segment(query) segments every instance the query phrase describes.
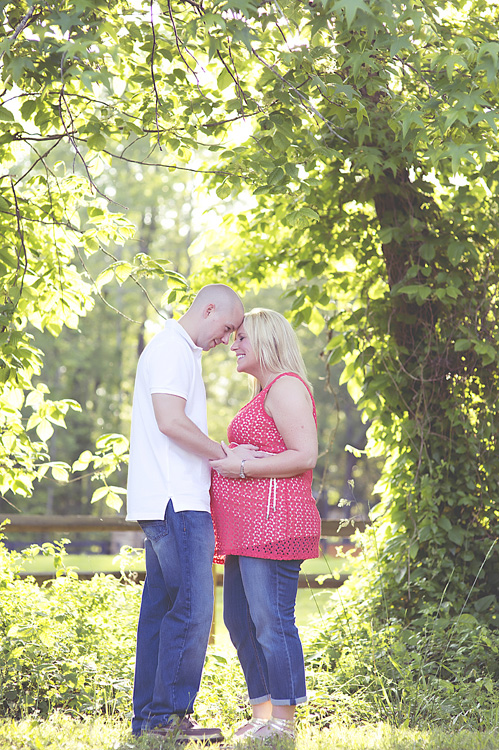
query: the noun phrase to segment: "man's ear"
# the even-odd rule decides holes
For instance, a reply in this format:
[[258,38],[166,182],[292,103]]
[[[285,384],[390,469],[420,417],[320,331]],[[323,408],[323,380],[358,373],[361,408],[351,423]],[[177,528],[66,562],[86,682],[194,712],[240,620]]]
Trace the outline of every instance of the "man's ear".
[[209,317],[209,315],[215,311],[215,306],[212,302],[205,307],[205,308],[203,312],[203,317],[205,318]]

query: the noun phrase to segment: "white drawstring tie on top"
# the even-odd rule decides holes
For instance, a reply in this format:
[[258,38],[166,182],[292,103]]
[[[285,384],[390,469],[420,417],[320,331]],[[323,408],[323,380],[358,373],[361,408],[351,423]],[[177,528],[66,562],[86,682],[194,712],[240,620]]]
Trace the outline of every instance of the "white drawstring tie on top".
[[273,510],[275,514],[276,510],[276,503],[277,485],[277,481],[275,477],[270,478],[268,498],[267,507],[267,512],[266,519],[268,520],[270,516],[271,504],[273,505]]

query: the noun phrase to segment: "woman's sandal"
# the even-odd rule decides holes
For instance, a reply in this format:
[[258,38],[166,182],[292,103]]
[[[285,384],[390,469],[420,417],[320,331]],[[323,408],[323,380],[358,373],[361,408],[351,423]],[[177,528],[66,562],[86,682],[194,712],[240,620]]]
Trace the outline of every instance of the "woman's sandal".
[[259,718],[252,718],[251,720],[237,729],[233,736],[232,741],[235,743],[240,742],[246,739],[253,737],[256,732],[267,724],[267,720]]
[[293,741],[295,737],[294,724],[294,719],[287,720],[273,717],[262,726],[254,731],[250,736],[255,739],[261,739],[263,740],[268,738],[281,736],[290,738]]

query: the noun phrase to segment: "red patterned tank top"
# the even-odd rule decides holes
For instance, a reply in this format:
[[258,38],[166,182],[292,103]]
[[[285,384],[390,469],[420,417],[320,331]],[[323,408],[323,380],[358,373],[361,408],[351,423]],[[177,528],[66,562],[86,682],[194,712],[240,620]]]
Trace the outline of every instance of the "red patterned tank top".
[[[321,522],[312,493],[312,469],[296,476],[283,478],[229,479],[212,470],[211,508],[215,532],[215,562],[223,563],[225,555],[239,555],[271,559],[305,559],[318,557]],[[228,428],[228,439],[231,444],[252,444],[267,452],[278,453],[285,451],[286,447],[273,419],[265,410],[264,405],[267,394],[273,384],[281,377],[290,375],[302,380],[296,373],[281,373],[237,413]],[[316,421],[315,404],[312,397],[314,416]]]

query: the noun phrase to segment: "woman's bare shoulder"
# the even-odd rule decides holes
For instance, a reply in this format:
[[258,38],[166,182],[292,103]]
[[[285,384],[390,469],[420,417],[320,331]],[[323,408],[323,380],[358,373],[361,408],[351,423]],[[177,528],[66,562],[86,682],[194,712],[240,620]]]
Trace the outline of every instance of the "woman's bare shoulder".
[[283,403],[288,407],[293,404],[293,399],[301,399],[305,397],[311,402],[309,390],[301,378],[291,375],[285,374],[277,379],[272,385],[268,392],[266,401],[270,403],[276,402]]

